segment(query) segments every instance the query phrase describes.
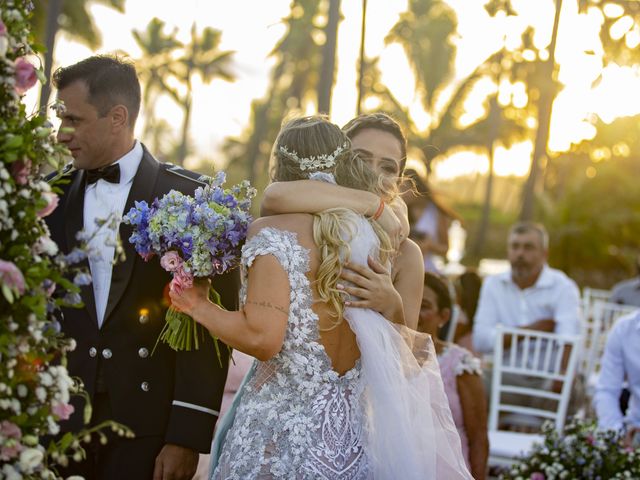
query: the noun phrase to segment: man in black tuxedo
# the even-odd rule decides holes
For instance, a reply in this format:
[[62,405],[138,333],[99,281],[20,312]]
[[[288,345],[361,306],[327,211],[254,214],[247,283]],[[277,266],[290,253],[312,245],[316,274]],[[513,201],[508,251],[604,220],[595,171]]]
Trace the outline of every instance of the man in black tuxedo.
[[[196,470],[199,452],[208,452],[222,397],[229,362],[224,353],[221,367],[209,334],[199,350],[177,353],[161,342],[151,354],[163,325],[167,305],[165,291],[171,277],[160,267],[158,258],[145,262],[134,250],[128,239],[133,231],[129,225],[120,225],[120,235],[126,255],[126,261],[112,265],[114,232],[100,230],[91,243],[102,255],[87,259],[94,282],[81,290],[84,309],[65,308],[61,322],[63,332],[77,341],[77,347],[68,357],[70,374],[82,380],[93,405],[92,425],[110,418],[130,427],[136,436],[133,440],[112,436],[106,446],[94,441],[88,449],[86,461],[70,465],[65,475],[78,474],[90,479],[190,479]],[[201,184],[198,174],[167,164],[160,164],[134,136],[134,128],[140,105],[140,85],[133,65],[111,56],[94,56],[55,72],[53,82],[65,107],[59,114],[62,122],[58,139],[68,146],[74,158],[73,167],[65,174],[69,181],[63,188],[59,206],[47,219],[52,236],[63,252],[70,252],[77,244],[76,233],[83,228],[89,233],[96,229],[95,219],[126,214],[136,201],[145,200],[149,203],[173,189],[190,194]],[[213,280],[226,308],[237,309],[239,276],[236,271]],[[75,414],[61,425],[62,431],[78,431],[83,428],[83,399],[74,397]]]

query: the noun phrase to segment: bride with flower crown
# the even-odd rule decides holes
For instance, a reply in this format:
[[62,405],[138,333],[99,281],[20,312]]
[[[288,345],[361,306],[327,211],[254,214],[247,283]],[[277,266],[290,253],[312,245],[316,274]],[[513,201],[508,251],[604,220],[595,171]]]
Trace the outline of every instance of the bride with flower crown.
[[[198,282],[190,289],[170,291],[173,305],[188,314],[225,343],[258,359],[246,380],[211,478],[226,479],[470,479],[440,377],[435,352],[430,337],[389,321],[373,310],[349,308],[336,284],[345,261],[366,265],[368,254],[389,266],[395,252],[387,234],[374,222],[348,209],[336,208],[317,214],[289,214],[260,218],[252,224],[242,255],[243,279],[241,311],[225,311],[208,300],[208,283]],[[340,128],[319,115],[291,120],[283,126],[272,149],[273,180],[286,181],[305,179],[334,182],[336,176],[349,175],[352,185],[391,198],[394,194],[392,186],[382,184],[369,168],[351,153],[350,142]]]

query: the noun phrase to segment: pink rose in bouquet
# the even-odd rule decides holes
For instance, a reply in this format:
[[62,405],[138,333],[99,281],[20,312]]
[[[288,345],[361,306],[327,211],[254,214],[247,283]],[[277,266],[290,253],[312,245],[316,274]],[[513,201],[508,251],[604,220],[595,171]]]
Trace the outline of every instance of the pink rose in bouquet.
[[165,270],[169,272],[175,272],[179,270],[183,265],[183,261],[178,252],[172,250],[167,252],[161,257],[160,261],[161,267]]

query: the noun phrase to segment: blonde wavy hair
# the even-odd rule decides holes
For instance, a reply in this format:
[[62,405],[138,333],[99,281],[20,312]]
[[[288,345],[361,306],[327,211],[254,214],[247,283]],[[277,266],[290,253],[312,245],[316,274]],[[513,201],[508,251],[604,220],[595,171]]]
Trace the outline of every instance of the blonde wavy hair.
[[[360,157],[352,153],[350,140],[338,126],[332,123],[323,115],[313,115],[291,119],[284,123],[273,146],[271,154],[271,181],[290,181],[308,179],[310,172],[301,170],[299,161],[286,152],[295,151],[298,159],[327,155],[336,151],[338,147],[347,144],[346,148],[335,157],[335,166],[321,170],[312,170],[333,174],[339,185],[372,192],[389,201],[397,194],[397,188],[394,183],[377,176]],[[332,316],[335,320],[329,329],[337,327],[343,320],[344,305],[343,292],[336,288],[340,275],[342,264],[351,257],[349,244],[356,233],[356,215],[353,211],[343,208],[333,208],[314,214],[313,233],[314,241],[318,248],[321,262],[316,277],[316,286],[320,299],[330,307]],[[390,259],[393,249],[389,237],[376,221],[369,221],[380,242],[379,259],[382,263],[387,263]]]

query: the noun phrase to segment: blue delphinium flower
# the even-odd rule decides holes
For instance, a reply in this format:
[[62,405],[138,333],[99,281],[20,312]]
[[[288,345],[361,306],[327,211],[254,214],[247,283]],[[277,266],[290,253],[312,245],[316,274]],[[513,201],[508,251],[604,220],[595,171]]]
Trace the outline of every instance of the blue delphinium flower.
[[228,189],[222,188],[226,178],[225,172],[218,172],[207,185],[197,188],[192,197],[173,190],[160,198],[155,199],[150,206],[145,202],[137,202],[124,218],[124,222],[134,227],[129,240],[141,256],[148,258],[154,254],[162,257],[167,251],[177,251],[184,262],[184,271],[192,274],[197,277],[207,277],[213,274],[219,274],[238,266],[242,246],[252,219],[249,211],[255,191],[246,180]]

